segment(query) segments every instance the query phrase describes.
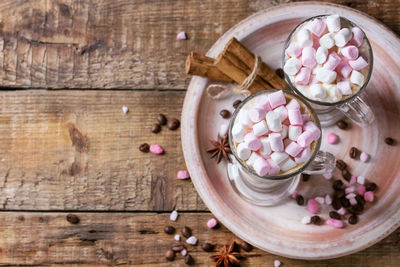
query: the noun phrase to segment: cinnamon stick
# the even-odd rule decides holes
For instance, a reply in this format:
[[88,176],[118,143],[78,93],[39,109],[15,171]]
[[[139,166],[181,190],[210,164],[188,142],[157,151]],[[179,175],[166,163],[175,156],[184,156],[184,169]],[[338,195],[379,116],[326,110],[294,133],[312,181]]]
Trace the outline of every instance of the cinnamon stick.
[[229,77],[222,72],[214,65],[215,59],[193,52],[191,52],[186,61],[185,68],[185,72],[188,74],[200,76],[219,81],[233,83],[231,82],[235,82]]

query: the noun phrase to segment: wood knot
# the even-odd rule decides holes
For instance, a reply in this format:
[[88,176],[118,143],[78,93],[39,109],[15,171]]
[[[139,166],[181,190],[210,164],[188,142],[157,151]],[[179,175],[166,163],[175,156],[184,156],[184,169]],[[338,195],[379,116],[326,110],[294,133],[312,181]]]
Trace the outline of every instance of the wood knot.
[[83,152],[87,153],[89,150],[89,140],[87,136],[86,135],[84,136],[76,126],[72,123],[68,123],[67,125],[69,132],[70,138],[72,142],[72,144],[78,152]]

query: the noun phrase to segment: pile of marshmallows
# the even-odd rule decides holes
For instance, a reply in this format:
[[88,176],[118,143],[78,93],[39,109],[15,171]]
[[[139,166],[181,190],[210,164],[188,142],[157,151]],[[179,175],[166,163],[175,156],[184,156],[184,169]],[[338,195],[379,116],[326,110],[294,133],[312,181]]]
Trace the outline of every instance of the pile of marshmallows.
[[[327,93],[332,96],[334,101],[340,100],[343,95],[353,95],[351,83],[362,87],[364,83],[364,76],[360,71],[369,65],[366,59],[360,55],[358,48],[362,45],[364,38],[364,33],[359,27],[347,28],[341,28],[341,21],[339,15],[332,15],[322,19],[316,18],[299,29],[296,36],[296,40],[292,39],[292,41],[286,50],[286,54],[289,59],[285,62],[284,69],[285,73],[291,76],[295,75],[294,82],[296,85],[309,86],[309,92],[312,98],[320,100],[327,98]],[[332,84],[337,85],[332,87]]]
[[239,111],[232,128],[232,135],[233,139],[236,143],[236,148],[237,156],[253,168],[259,176],[274,175],[288,171],[299,164],[307,161],[311,155],[310,145],[321,136],[320,130],[309,118],[307,114],[302,114],[300,110],[300,106],[297,100],[293,99],[287,104],[284,94],[282,90],[268,94],[263,94],[256,97]]

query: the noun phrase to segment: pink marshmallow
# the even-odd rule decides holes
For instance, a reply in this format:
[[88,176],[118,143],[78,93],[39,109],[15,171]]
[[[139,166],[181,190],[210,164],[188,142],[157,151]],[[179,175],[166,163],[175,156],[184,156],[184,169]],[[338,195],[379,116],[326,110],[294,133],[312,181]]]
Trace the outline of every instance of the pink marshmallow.
[[353,27],[352,30],[353,36],[351,40],[350,39],[350,43],[358,47],[360,47],[362,43],[364,38],[364,34],[362,30],[361,29],[357,27]]
[[355,60],[351,60],[350,59],[349,64],[353,69],[357,70],[360,70],[368,66],[368,62],[366,61],[364,57],[361,56],[359,57]]
[[182,180],[190,178],[190,177],[189,173],[185,170],[179,170],[177,174],[177,179],[181,179]]
[[320,130],[313,122],[309,121],[305,123],[303,127],[304,129],[304,131],[308,131],[312,133],[315,139],[314,140],[318,139],[320,136],[321,132]]
[[319,83],[319,81],[316,77],[316,75],[311,75],[310,78],[309,83],[310,85]]
[[318,203],[313,199],[309,199],[307,203],[307,208],[310,213],[315,214],[318,212]]
[[256,98],[255,101],[256,106],[262,108],[267,112],[271,111],[273,109],[270,107],[268,95],[261,95]]
[[325,198],[323,197],[317,197],[316,196],[315,201],[322,205],[325,203]]
[[329,144],[333,144],[337,143],[338,139],[338,137],[335,133],[331,132],[330,131],[327,135],[327,141]]
[[373,202],[374,200],[374,193],[372,191],[368,191],[364,193],[364,200],[368,202]]
[[340,91],[342,95],[350,95],[352,94],[351,85],[349,81],[347,80],[343,80],[345,81],[338,82],[337,85],[337,89]]
[[355,197],[351,197],[353,198],[349,198],[349,201],[352,206],[356,205],[357,203],[357,199],[356,201]]
[[338,66],[341,61],[341,59],[336,52],[331,52],[333,53],[330,53],[327,60],[323,66],[323,68],[330,70],[332,70],[332,71]]
[[348,194],[355,192],[355,188],[351,186],[352,187],[349,187],[345,188],[345,193]]
[[159,155],[164,153],[164,149],[159,145],[157,144],[154,144],[150,145],[150,152],[154,154],[158,154]]
[[295,157],[303,150],[303,147],[302,147],[295,142],[291,142],[285,149],[285,152],[290,155],[290,156]]
[[286,107],[288,110],[293,109],[300,109],[300,106],[297,100],[296,99],[292,99],[286,106]]
[[309,147],[305,148],[303,150],[298,156],[294,158],[296,163],[301,163],[305,162],[309,159],[311,155],[311,151]]
[[356,183],[357,179],[357,177],[353,175],[352,175],[350,179],[349,184],[352,185]]
[[248,111],[248,115],[251,121],[255,123],[259,122],[264,118],[266,114],[266,110],[264,108],[260,107],[254,107]]
[[288,111],[288,117],[291,125],[303,125],[302,115],[299,109],[291,109],[289,110]]
[[207,227],[211,229],[215,228],[218,224],[218,221],[216,219],[212,218],[213,219],[208,220],[207,225]]
[[254,169],[259,176],[263,176],[267,175],[271,168],[271,167],[268,161],[261,157],[260,157],[256,159],[253,168],[254,166]]
[[271,175],[275,175],[279,173],[280,171],[280,167],[274,160],[270,159],[267,160],[270,165],[271,169],[270,169],[268,174]]
[[245,135],[244,140],[250,150],[257,151],[261,146],[262,145],[260,140],[251,132],[250,132]]
[[310,22],[307,26],[307,27],[311,32],[313,34],[316,36],[320,37],[325,30],[326,29],[326,25],[324,21],[321,19],[314,19],[314,20]]
[[312,47],[304,47],[302,51],[301,62],[302,60],[302,65],[311,69],[312,68],[316,65],[316,57],[315,59],[316,54],[316,50]]
[[336,68],[336,72],[342,76],[342,77],[347,78],[349,77],[353,69],[352,68],[346,61],[342,60],[338,65]]
[[368,153],[364,152],[363,151],[360,155],[360,159],[362,162],[366,162],[368,161],[370,157]]
[[344,225],[342,221],[340,220],[335,219],[331,218],[330,218],[326,220],[326,224],[332,227],[337,228],[343,228]]
[[298,195],[298,191],[296,190],[295,189],[291,196],[294,200],[297,196]]
[[186,34],[183,30],[182,32],[179,32],[176,37],[176,40],[186,40],[187,39],[187,35]]
[[282,136],[278,133],[271,133],[269,136],[270,146],[272,151],[274,151],[283,152],[284,148],[283,142],[282,140]]
[[324,172],[323,177],[328,180],[332,179],[333,176],[332,173],[325,173]]
[[282,105],[286,104],[286,99],[282,90],[279,90],[279,91],[272,93],[268,95],[269,99],[270,106],[273,110],[274,109],[279,106]]
[[350,60],[354,60],[358,58],[359,52],[359,51],[357,47],[353,45],[348,45],[350,46],[343,47],[341,50],[341,54],[346,58]]
[[343,216],[344,215],[346,214],[346,209],[342,207],[338,210],[337,209],[337,213],[338,213]]
[[297,74],[295,78],[295,83],[301,85],[307,85],[309,82],[311,74],[311,70],[308,68],[302,67],[300,70]]
[[287,47],[286,51],[286,55],[287,54],[291,57],[299,57],[301,55],[302,49],[298,43],[297,42],[293,42]]
[[357,188],[357,193],[362,196],[364,196],[364,195],[366,191],[366,189],[364,185],[359,185]]
[[309,131],[305,131],[298,137],[297,142],[300,146],[305,147],[309,146],[315,139],[314,140],[314,135],[313,133]]

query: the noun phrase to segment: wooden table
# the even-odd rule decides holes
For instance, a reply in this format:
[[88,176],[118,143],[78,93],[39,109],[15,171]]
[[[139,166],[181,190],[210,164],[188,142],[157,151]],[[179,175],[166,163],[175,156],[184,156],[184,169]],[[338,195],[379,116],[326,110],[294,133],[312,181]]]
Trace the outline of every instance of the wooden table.
[[[113,265],[184,266],[182,256],[172,263],[164,261],[164,253],[175,241],[163,232],[164,226],[171,224],[179,229],[186,224],[202,242],[209,241],[217,244],[218,249],[232,240],[239,240],[225,228],[211,230],[206,227],[207,220],[212,217],[190,182],[175,179],[177,170],[185,168],[180,141],[180,131],[173,131],[163,128],[160,134],[152,134],[150,129],[158,113],[165,113],[168,118],[179,117],[186,88],[190,78],[184,74],[184,59],[191,50],[205,53],[221,34],[238,22],[254,12],[289,1],[229,0],[202,1],[198,0],[89,0],[41,1],[3,0],[0,4],[0,78],[3,89],[0,95],[0,206],[0,265],[40,266],[45,265]],[[279,259],[287,266],[398,266],[400,259],[400,229],[386,239],[366,250],[343,258],[313,262],[287,259],[254,249],[241,266],[273,266],[273,259]],[[352,1],[334,1],[363,11],[381,20],[396,32],[400,34],[400,6],[398,0]],[[187,247],[199,266],[213,265],[208,253],[202,251],[200,246]],[[137,147],[144,142],[161,144],[167,151],[163,156],[141,153]],[[176,224],[168,220],[172,209],[180,210],[180,216]],[[79,224],[71,224],[65,218],[71,212],[80,218]],[[190,38],[185,41],[175,41],[175,35],[185,30]],[[124,115],[121,110],[122,105],[129,107],[129,113]]]

